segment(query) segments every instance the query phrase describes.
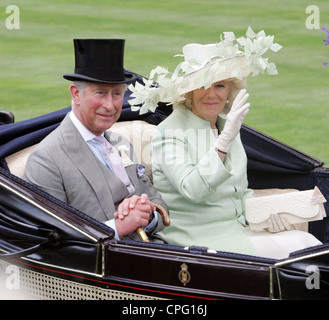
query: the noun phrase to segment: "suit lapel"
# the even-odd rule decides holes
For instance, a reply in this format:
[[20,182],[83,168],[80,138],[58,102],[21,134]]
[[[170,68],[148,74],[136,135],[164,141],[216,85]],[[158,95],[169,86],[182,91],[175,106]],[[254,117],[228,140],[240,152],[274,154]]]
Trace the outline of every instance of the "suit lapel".
[[134,164],[130,165],[125,167],[125,168],[129,178],[130,178],[131,183],[133,184],[135,188],[135,192],[136,194],[139,193],[138,186],[139,188],[139,183],[137,175],[137,164]]
[[[128,150],[127,155],[129,158],[134,160],[133,152],[131,146],[128,141],[124,140],[123,137],[116,134],[110,131],[106,131],[105,133],[105,137],[112,145],[117,147],[117,149],[119,145],[124,145],[128,147]],[[136,164],[132,164],[132,165],[125,166],[125,169],[131,182],[135,188],[135,193],[138,186],[137,170],[137,166]]]
[[[63,137],[65,142],[62,147],[63,150],[76,166],[94,190],[99,203],[104,212],[105,216],[109,219],[113,218],[113,213],[116,211],[114,203],[118,201],[118,195],[121,194],[128,193],[126,188],[125,188],[120,180],[95,157],[91,150],[69,118],[68,117],[62,121],[64,122],[63,129]],[[123,186],[121,191],[120,184]],[[114,190],[119,189],[119,192]]]

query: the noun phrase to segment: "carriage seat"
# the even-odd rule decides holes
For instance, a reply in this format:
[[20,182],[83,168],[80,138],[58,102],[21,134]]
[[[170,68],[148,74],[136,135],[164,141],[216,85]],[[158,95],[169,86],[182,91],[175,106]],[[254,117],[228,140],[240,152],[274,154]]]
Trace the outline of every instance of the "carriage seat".
[[[146,172],[151,172],[151,161],[152,157],[151,152],[151,140],[153,132],[156,126],[141,120],[135,120],[133,121],[124,121],[115,123],[111,128],[111,130],[125,137],[134,147],[134,149],[138,162],[146,166]],[[25,166],[28,158],[30,154],[36,145],[33,145],[17,152],[5,158],[9,169],[11,173],[21,178],[22,178],[25,170]]]
[[[146,166],[146,173],[150,173],[152,169],[152,152],[151,141],[153,132],[156,126],[141,120],[135,120],[131,121],[124,121],[115,123],[110,130],[115,132],[123,136],[133,145],[138,162]],[[22,178],[25,170],[25,166],[29,155],[36,145],[34,145],[6,157],[6,161],[9,168],[10,172],[19,177]],[[274,188],[272,189],[268,189],[254,190],[254,196],[262,196],[297,191],[293,189],[278,189]],[[297,228],[306,231],[307,229],[307,224],[303,223]]]

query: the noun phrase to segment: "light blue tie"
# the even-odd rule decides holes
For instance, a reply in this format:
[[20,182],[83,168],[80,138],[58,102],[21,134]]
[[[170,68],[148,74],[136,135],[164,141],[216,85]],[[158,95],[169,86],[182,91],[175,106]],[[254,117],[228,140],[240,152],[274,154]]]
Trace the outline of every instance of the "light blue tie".
[[122,162],[122,159],[120,155],[118,150],[110,144],[110,142],[103,136],[98,136],[93,139],[100,143],[101,143],[106,156],[104,160],[105,160],[107,167],[114,172],[117,177],[123,182],[129,191],[130,193],[134,191],[134,187],[131,183],[126,171]]

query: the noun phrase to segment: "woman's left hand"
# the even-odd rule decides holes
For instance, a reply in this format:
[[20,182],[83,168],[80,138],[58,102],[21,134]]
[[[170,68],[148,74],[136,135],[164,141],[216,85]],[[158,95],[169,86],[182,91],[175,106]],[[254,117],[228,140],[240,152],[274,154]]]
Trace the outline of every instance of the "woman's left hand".
[[285,217],[280,217],[280,216],[275,214],[271,214],[270,218],[268,220],[269,228],[268,226],[268,231],[274,233],[275,233],[283,231],[288,231],[294,229],[293,225],[291,225]]

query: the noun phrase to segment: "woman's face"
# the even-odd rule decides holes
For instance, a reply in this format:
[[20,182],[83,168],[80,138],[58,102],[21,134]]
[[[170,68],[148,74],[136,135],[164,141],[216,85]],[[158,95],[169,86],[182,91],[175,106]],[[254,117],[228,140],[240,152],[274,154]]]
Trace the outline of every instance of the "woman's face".
[[211,87],[206,90],[203,88],[197,89],[192,92],[192,112],[199,117],[210,122],[213,128],[217,120],[218,116],[223,110],[225,106],[229,94],[230,86],[229,81],[224,80],[217,82],[213,83]]

